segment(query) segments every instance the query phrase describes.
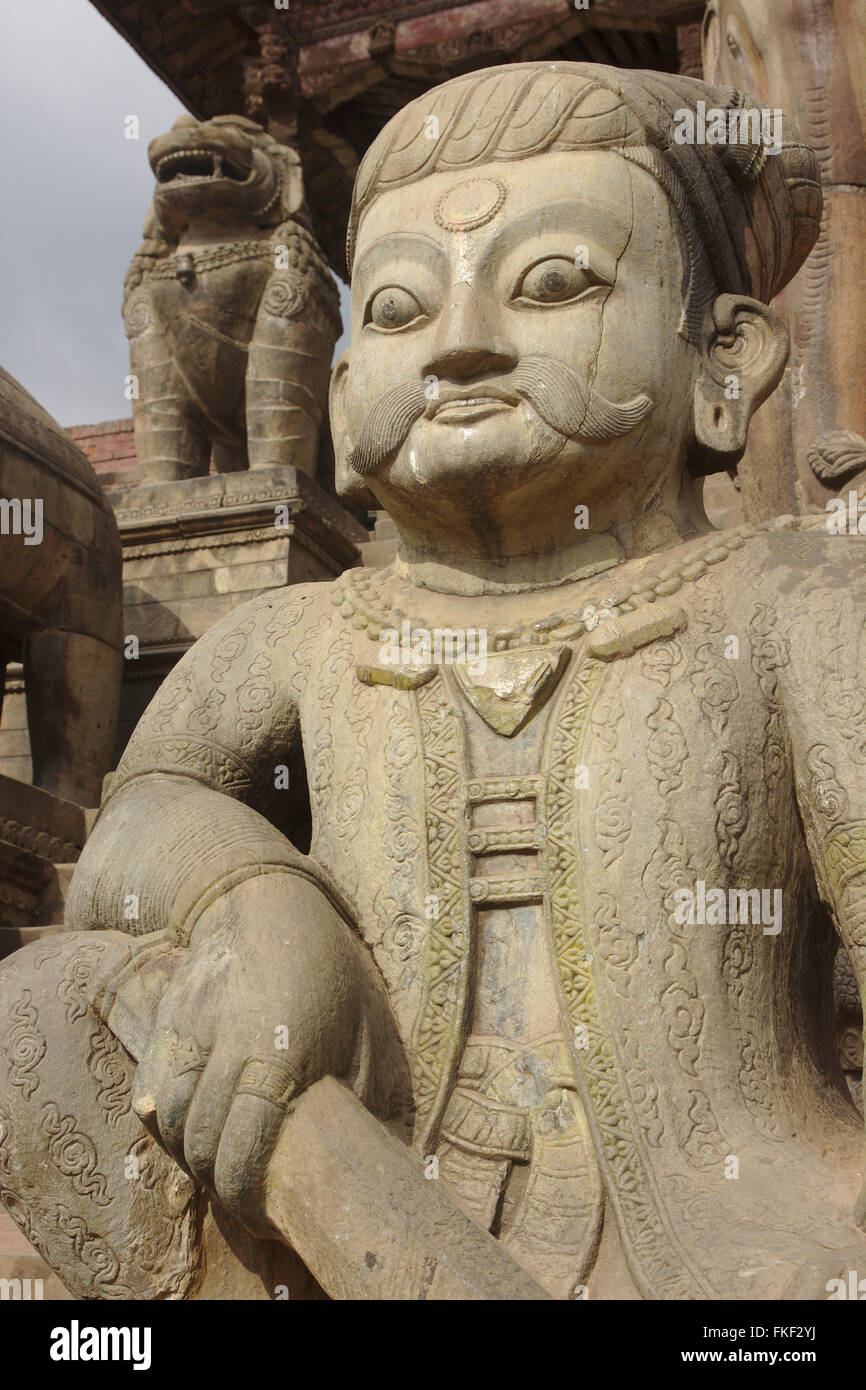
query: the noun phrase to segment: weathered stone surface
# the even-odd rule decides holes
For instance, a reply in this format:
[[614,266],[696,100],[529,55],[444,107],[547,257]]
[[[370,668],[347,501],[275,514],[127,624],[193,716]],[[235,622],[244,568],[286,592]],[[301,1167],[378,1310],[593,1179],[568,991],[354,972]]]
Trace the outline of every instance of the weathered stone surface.
[[[761,519],[784,511],[805,514],[825,512],[828,500],[866,488],[866,386],[862,366],[866,350],[866,323],[857,297],[850,294],[851,283],[860,281],[866,261],[866,243],[861,233],[866,204],[866,6],[859,0],[842,11],[827,0],[755,0],[747,8],[721,0],[710,0],[702,26],[705,76],[744,89],[792,117],[819,159],[823,198],[820,236],[801,273],[780,294],[774,306],[787,323],[792,349],[781,385],[757,416],[738,472],[745,519]],[[843,1069],[851,1073],[852,1059],[862,1056],[860,1003],[837,989],[837,1032]],[[839,952],[837,982],[851,973],[843,950]]]
[[11,661],[6,666],[3,692],[2,715],[0,719],[0,768],[3,774],[15,781],[31,784],[33,771],[28,727],[23,664]]
[[[120,690],[121,654],[120,544],[116,524],[87,459],[43,408],[7,372],[0,371],[0,507],[0,662],[23,661],[33,779],[38,786],[84,805],[95,805],[113,748]],[[13,757],[23,756],[19,744],[8,750]]]
[[[325,1077],[304,1093],[281,1133],[271,1166],[266,1210],[273,1227],[284,1232],[332,1298],[405,1300],[409,1299],[508,1300],[544,1299],[548,1296],[483,1229],[425,1179],[419,1160],[362,1107],[349,1089]],[[339,1193],[339,1209],[333,1199]]]
[[169,133],[151,142],[148,155],[157,181],[140,248],[132,262],[125,286],[124,315],[130,347],[136,450],[144,483],[206,476],[212,459],[218,471],[290,465],[311,475],[315,472],[332,352],[341,328],[337,290],[311,231],[299,156],[243,116],[219,116],[201,123],[184,114]]
[[[788,341],[770,301],[798,270],[818,234],[817,161],[789,125],[773,159],[756,147],[680,144],[672,133],[675,110],[729,104],[730,93],[683,78],[584,65],[535,63],[465,75],[408,106],[375,140],[359,171],[350,225],[352,345],[333,372],[330,407],[341,494],[390,513],[401,541],[394,564],[262,593],[212,625],[166,679],[126,747],[72,880],[63,935],[16,952],[0,967],[0,1015],[10,1020],[0,1092],[0,1196],[73,1294],[103,1298],[424,1296],[424,1258],[437,1281],[456,1206],[480,1228],[469,1277],[534,1281],[552,1298],[676,1299],[826,1297],[827,1280],[865,1260],[862,1123],[839,1065],[832,1007],[837,932],[862,990],[866,846],[865,707],[857,655],[866,601],[865,539],[828,533],[815,517],[714,531],[699,504],[703,478],[737,463],[755,410],[781,381]],[[78,1257],[68,1237],[69,1213],[101,1248],[98,1272]],[[44,1163],[72,1133],[85,1163]],[[131,1150],[148,1174],[144,1185],[121,1176]],[[357,1197],[365,1174],[376,1171],[367,1210]],[[412,1215],[416,1181],[424,1181],[423,1220]],[[381,1246],[364,1232],[378,1209]],[[427,1290],[454,1298],[460,1279]]]

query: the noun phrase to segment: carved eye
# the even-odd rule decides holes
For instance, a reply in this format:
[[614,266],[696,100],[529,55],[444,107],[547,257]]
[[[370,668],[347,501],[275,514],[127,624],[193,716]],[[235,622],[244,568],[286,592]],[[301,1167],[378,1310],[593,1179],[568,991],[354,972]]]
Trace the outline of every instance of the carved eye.
[[416,298],[408,291],[400,287],[388,287],[377,292],[368,306],[365,322],[378,329],[386,331],[404,327],[422,315],[423,311]]
[[514,298],[538,304],[554,304],[572,301],[588,290],[597,286],[600,282],[590,271],[580,268],[572,261],[564,257],[555,257],[539,262],[526,272],[515,291]]

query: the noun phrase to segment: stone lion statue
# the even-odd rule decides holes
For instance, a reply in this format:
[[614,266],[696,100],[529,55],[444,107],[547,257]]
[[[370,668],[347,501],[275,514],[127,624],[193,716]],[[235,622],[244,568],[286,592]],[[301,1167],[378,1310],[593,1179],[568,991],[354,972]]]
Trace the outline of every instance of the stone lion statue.
[[129,341],[136,446],[144,482],[175,480],[208,474],[212,454],[218,472],[288,463],[313,475],[333,349],[341,327],[337,290],[313,235],[305,204],[301,164],[295,151],[274,141],[258,124],[239,116],[219,116],[203,123],[183,114],[170,131],[151,142],[148,156],[157,182],[143,231],[144,241],[132,260],[125,282],[123,312]]

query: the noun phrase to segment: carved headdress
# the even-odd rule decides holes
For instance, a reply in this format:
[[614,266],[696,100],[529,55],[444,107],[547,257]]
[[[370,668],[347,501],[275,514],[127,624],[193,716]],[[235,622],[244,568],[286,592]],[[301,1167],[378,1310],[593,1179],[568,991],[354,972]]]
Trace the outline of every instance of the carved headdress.
[[[763,143],[678,143],[676,131],[684,110],[696,114],[701,101],[707,110],[765,109],[764,105],[736,91],[682,76],[580,63],[535,62],[493,68],[456,77],[412,102],[389,122],[367,151],[356,180],[348,230],[347,259],[351,270],[359,223],[366,209],[378,195],[431,174],[501,160],[518,160],[549,151],[616,150],[657,177],[675,206],[689,244],[697,235],[705,248],[716,291],[747,294],[768,303],[797,271],[817,238],[822,205],[817,159],[784,117],[770,154]],[[693,268],[699,260],[695,246],[689,245]]]

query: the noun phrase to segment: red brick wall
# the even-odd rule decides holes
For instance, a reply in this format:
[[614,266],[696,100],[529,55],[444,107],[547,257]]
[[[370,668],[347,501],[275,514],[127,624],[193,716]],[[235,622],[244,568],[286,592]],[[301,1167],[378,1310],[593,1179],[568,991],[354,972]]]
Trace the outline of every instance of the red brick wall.
[[67,427],[67,431],[89,459],[103,487],[133,487],[140,481],[138,463],[135,450],[132,418]]

